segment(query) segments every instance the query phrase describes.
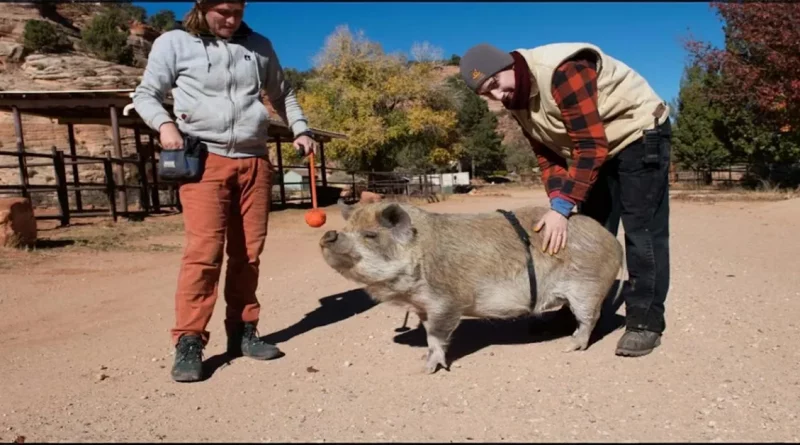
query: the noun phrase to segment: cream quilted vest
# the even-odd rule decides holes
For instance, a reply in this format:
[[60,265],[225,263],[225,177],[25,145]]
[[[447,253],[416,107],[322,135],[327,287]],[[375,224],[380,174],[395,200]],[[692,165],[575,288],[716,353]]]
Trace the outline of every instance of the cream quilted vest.
[[597,46],[586,43],[555,43],[528,49],[516,49],[527,62],[538,89],[532,88],[528,114],[523,110],[508,110],[517,118],[524,130],[533,138],[570,160],[574,145],[565,128],[560,111],[551,94],[551,80],[555,70],[562,62],[584,50],[591,50],[598,55],[598,99],[599,113],[604,124],[609,144],[609,157],[613,156],[632,142],[642,137],[644,129],[654,129],[655,119],[653,114],[661,104],[664,108],[657,123],[662,124],[669,117],[669,106],[658,96],[645,79],[621,61],[603,53]]

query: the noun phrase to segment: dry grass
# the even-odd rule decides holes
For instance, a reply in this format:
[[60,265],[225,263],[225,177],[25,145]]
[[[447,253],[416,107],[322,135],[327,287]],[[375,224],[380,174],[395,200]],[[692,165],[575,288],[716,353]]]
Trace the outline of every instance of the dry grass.
[[800,187],[796,189],[784,189],[774,184],[771,184],[762,180],[760,186],[755,189],[747,189],[740,186],[699,186],[695,184],[689,185],[682,185],[678,187],[671,186],[673,192],[671,198],[673,200],[693,202],[703,202],[712,203],[720,201],[733,201],[754,202],[781,201],[800,197]]
[[7,248],[0,250],[0,268],[4,268],[24,266],[29,267],[38,264],[47,259],[64,253],[94,251],[161,252],[173,252],[179,250],[181,246],[160,244],[150,238],[181,232],[183,226],[180,215],[170,215],[166,216],[154,216],[142,221],[130,221],[122,218],[115,223],[110,219],[76,219],[67,227],[62,228],[58,227],[49,228],[44,224],[40,227],[37,242],[33,248],[22,249]]
[[59,247],[68,244],[64,247],[104,251],[118,250],[133,251],[156,251],[170,250],[159,244],[143,244],[142,241],[155,236],[175,233],[183,229],[183,225],[179,215],[151,217],[142,221],[132,221],[120,218],[116,223],[110,220],[87,222],[79,222],[68,227],[56,229],[45,233],[40,238],[39,245],[45,248]]

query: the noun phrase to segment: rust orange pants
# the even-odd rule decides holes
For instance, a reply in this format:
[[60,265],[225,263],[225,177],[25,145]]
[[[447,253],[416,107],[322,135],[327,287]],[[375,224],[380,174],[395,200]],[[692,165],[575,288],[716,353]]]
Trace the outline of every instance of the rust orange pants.
[[209,154],[201,181],[182,184],[179,189],[185,229],[185,244],[175,297],[176,320],[171,332],[173,344],[176,344],[181,335],[189,333],[200,335],[205,344],[211,336],[207,329],[217,298],[224,253],[228,255],[224,288],[224,296],[227,307],[225,322],[226,327],[243,322],[258,322],[260,306],[256,296],[260,262],[259,257],[263,250],[267,233],[271,188],[271,173],[269,161],[264,157],[237,159]]

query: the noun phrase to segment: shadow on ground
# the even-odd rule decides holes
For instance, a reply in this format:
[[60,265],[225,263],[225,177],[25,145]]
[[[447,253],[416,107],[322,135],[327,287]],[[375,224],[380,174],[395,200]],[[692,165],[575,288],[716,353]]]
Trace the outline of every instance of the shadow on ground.
[[[376,303],[361,289],[356,289],[326,297],[319,300],[320,306],[311,312],[306,314],[303,319],[279,331],[260,337],[264,341],[277,345],[288,341],[295,337],[309,332],[315,329],[337,323],[364,312],[374,307]],[[235,358],[226,353],[222,353],[211,357],[204,361],[205,380],[210,378],[214,372],[224,365],[228,364]]]
[[35,249],[52,249],[61,248],[74,245],[76,243],[75,240],[69,239],[37,239],[35,245]]
[[[466,319],[461,322],[454,333],[447,355],[448,362],[452,364],[458,360],[493,345],[517,345],[530,344],[553,340],[571,335],[577,327],[576,321],[569,309],[565,307],[538,320],[529,318],[510,320],[494,320]],[[619,283],[618,279],[604,303],[600,318],[590,339],[590,346],[624,325],[624,317],[616,313],[623,303],[623,298],[612,299]],[[414,347],[427,347],[425,328],[420,324],[417,328],[400,334],[393,338],[396,343]]]

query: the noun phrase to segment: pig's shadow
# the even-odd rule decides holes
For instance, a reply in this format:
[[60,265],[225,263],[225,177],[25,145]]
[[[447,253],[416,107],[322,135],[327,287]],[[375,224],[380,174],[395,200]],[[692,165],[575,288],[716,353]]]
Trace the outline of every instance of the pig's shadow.
[[[346,292],[326,297],[319,300],[320,305],[312,311],[306,314],[302,319],[288,327],[261,337],[264,341],[277,345],[288,341],[295,337],[325,326],[339,322],[373,308],[376,304],[363,289],[354,289]],[[207,359],[204,363],[204,379],[210,378],[216,370],[236,359],[225,353],[221,353]],[[277,358],[284,357],[283,352]]]
[[[509,320],[492,320],[468,319],[462,320],[452,337],[447,353],[448,362],[453,363],[458,360],[492,345],[515,345],[536,343],[553,340],[571,335],[578,325],[568,308],[562,308],[551,319],[543,321],[534,321],[528,318]],[[621,295],[615,302],[613,296],[620,281],[616,281],[609,296],[604,302],[600,318],[590,338],[590,346],[624,325],[624,317],[616,313],[623,303]],[[407,331],[394,337],[396,343],[414,347],[427,347],[425,328],[421,324],[415,329]]]

